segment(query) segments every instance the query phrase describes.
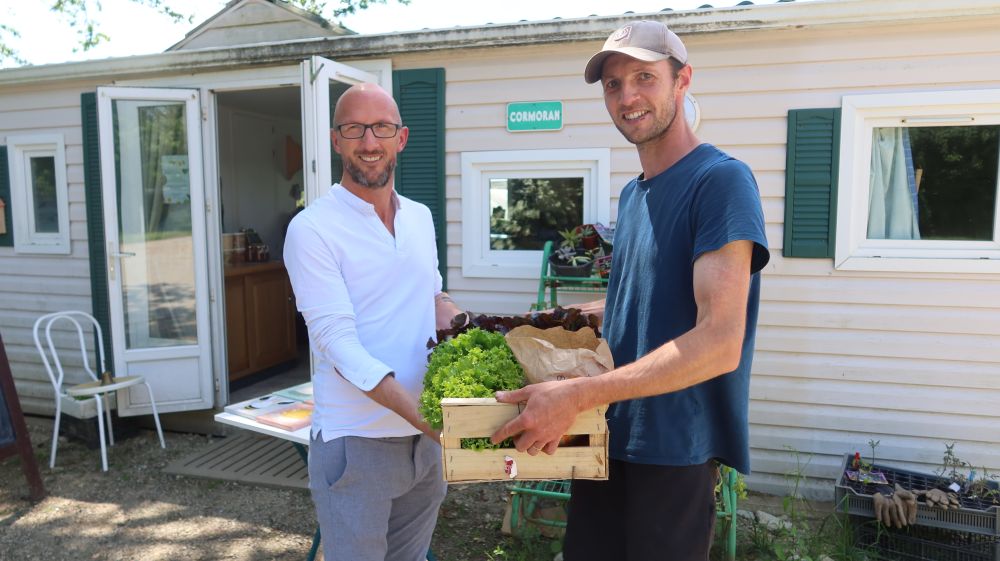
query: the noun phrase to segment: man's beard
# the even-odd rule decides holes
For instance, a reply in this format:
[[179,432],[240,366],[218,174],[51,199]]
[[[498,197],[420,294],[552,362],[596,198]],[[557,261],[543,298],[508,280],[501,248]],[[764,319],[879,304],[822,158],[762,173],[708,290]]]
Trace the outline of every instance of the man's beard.
[[354,165],[353,161],[345,157],[343,161],[345,168],[351,178],[360,186],[372,189],[378,189],[386,186],[393,175],[396,163],[394,159],[388,161],[384,170],[372,179],[366,177],[364,171],[358,167]]
[[[625,138],[629,142],[638,146],[655,141],[667,135],[676,119],[677,113],[675,106],[675,98],[672,94],[667,101],[666,107],[671,109],[670,113],[662,126],[659,126],[643,137],[639,137],[633,136],[627,133],[622,126],[615,122],[616,127]],[[663,124],[663,119],[658,122]]]

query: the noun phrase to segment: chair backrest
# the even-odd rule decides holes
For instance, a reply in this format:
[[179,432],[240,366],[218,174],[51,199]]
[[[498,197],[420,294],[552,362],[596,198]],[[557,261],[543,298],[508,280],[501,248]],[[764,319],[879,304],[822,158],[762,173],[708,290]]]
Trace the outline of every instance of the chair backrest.
[[[88,313],[80,311],[62,311],[47,314],[37,318],[33,328],[33,336],[36,347],[39,352],[46,370],[57,393],[63,393],[64,370],[55,345],[52,338],[52,327],[57,321],[66,320],[76,328],[84,371],[95,381],[100,379],[98,374],[91,368],[84,337],[84,329],[81,324],[81,320],[92,325],[97,337],[97,353],[99,360],[99,372],[102,373],[106,370],[103,334],[100,326],[96,319]],[[47,349],[43,347],[40,334],[43,330]]]

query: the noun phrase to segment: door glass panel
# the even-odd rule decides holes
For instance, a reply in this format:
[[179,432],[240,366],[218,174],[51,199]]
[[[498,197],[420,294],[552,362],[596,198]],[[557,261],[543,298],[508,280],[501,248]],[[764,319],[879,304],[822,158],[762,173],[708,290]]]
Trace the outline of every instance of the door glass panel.
[[112,102],[118,200],[120,260],[126,348],[130,349],[197,344],[194,258],[185,102],[116,100]]
[[[335,118],[334,112],[336,104],[340,97],[350,86],[341,82],[329,81],[330,118],[331,122],[330,131],[338,124],[334,122]],[[331,147],[331,178],[333,183],[339,183],[343,174],[343,169],[341,156]]]

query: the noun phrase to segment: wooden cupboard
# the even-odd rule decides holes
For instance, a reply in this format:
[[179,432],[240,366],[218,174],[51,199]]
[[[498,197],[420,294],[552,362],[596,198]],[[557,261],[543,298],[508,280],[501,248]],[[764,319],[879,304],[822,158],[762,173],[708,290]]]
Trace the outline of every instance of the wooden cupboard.
[[294,299],[287,273],[281,261],[273,261],[265,263],[247,263],[225,267],[225,293],[229,381],[235,380],[281,363],[294,359],[297,355],[295,309]]

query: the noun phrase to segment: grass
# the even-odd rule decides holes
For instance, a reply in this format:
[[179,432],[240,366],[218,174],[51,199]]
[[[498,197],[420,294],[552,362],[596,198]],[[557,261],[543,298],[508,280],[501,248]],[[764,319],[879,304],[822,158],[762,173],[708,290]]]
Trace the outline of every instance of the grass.
[[489,561],[535,561],[551,559],[563,549],[561,539],[547,538],[537,533],[530,533],[526,536],[513,537],[508,541],[498,545],[490,552],[484,557]]
[[756,520],[751,522],[747,531],[738,536],[737,558],[743,560],[764,561],[818,561],[831,558],[836,561],[860,561],[868,558],[866,552],[856,548],[853,532],[846,515],[838,512],[816,513],[801,496],[800,486],[811,457],[790,449],[795,461],[795,469],[785,476],[789,483],[789,493],[782,498],[782,515],[787,524],[777,529],[768,528]]

